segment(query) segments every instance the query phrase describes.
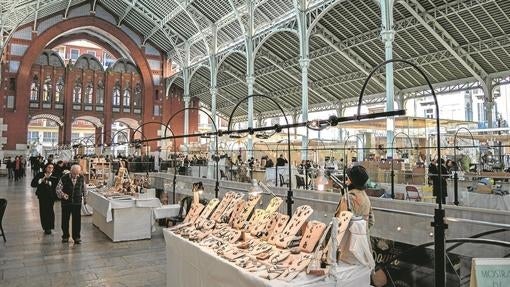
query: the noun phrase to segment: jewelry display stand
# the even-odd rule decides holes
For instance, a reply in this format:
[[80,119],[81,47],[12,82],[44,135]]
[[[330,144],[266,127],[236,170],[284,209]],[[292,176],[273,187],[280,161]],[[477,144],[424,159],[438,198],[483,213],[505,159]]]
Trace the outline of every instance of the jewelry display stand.
[[292,240],[293,241],[300,230],[305,223],[309,216],[313,213],[313,209],[310,206],[304,205],[297,208],[293,215],[291,219],[281,234],[280,232],[276,237],[274,241],[277,246],[281,248],[285,248],[289,246]]
[[318,221],[309,221],[306,226],[305,231],[299,245],[301,251],[309,253],[313,252],[323,233],[326,228],[326,224]]

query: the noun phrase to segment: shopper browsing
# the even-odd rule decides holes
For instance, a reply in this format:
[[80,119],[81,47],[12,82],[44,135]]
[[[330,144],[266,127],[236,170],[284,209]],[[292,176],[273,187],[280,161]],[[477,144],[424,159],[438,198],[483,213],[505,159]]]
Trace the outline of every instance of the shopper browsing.
[[72,216],[72,237],[75,244],[80,244],[81,242],[80,234],[81,230],[81,211],[82,197],[83,199],[83,204],[86,204],[86,196],[87,192],[84,177],[81,173],[81,166],[76,164],[71,167],[70,173],[61,177],[56,189],[57,196],[61,199],[62,217],[62,232],[63,230],[62,242],[66,244],[69,240],[69,221]]
[[54,176],[53,172],[54,168],[52,163],[46,165],[43,172],[39,172],[33,179],[31,183],[32,187],[36,188],[36,194],[38,198],[39,202],[39,209],[41,225],[46,235],[47,234],[51,234],[51,230],[55,228],[54,227],[55,216],[53,207],[56,196],[55,189],[58,182],[58,178]]

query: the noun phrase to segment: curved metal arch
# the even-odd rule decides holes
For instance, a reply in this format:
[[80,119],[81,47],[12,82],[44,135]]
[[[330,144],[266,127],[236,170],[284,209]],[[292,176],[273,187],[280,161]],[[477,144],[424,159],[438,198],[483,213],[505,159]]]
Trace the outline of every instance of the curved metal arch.
[[395,194],[394,175],[395,177],[394,168],[394,160],[395,162],[394,156],[395,147],[394,149],[395,142],[395,138],[396,139],[398,135],[405,135],[411,147],[412,150],[413,148],[413,144],[411,139],[409,135],[406,133],[402,131],[393,135],[392,141],[391,144],[391,198],[394,199],[395,199]]
[[[112,136],[110,132],[110,144],[113,145],[119,145],[128,144],[129,142],[129,133],[130,129],[129,127],[127,128],[123,128],[119,130],[115,131],[115,132]],[[127,141],[122,143],[114,142],[114,141],[117,135],[120,135],[118,134],[123,134],[126,140]]]
[[320,13],[317,16],[309,25],[307,29],[307,36],[310,38],[311,35],[313,30],[315,27],[324,16],[331,10],[343,2],[344,1],[334,1],[331,5],[326,8]]
[[228,0],[229,3],[233,11],[237,21],[238,21],[240,27],[243,34],[243,35],[247,35],[246,30],[243,23],[242,18],[239,13],[236,6],[235,5],[232,0]]
[[231,55],[236,54],[236,53],[241,55],[245,57],[246,60],[247,56],[246,52],[239,50],[231,50],[226,53],[222,55],[221,56],[217,64],[217,70],[219,71],[221,66]]
[[[173,135],[173,131],[169,126],[171,122],[175,117],[177,115],[187,110],[193,110],[204,113],[211,121],[215,130],[215,137],[216,135],[215,144],[215,155],[217,159],[214,160],[216,164],[216,171],[215,194],[215,198],[219,198],[219,165],[218,167],[219,157],[218,143],[219,139],[218,132],[218,128],[214,120],[214,119],[208,112],[201,108],[192,107],[189,107],[181,109],[180,110],[176,112],[170,117],[166,123],[165,127],[167,127],[167,129],[165,129],[164,138],[167,138],[167,133],[165,132],[169,129],[172,133]],[[175,141],[175,137],[171,137],[174,139],[174,143]],[[175,181],[175,176],[174,179]]]
[[112,124],[116,122],[119,122],[127,126],[132,129],[134,129],[136,128],[138,124],[138,120],[131,118],[126,117],[122,118],[112,119]]
[[198,72],[201,68],[205,68],[209,70],[210,73],[211,69],[210,66],[209,66],[205,64],[202,63],[194,67],[190,74],[190,79],[189,77],[190,84],[196,72]]
[[[4,42],[4,46],[3,46],[1,51],[0,52],[0,59],[2,59],[6,50],[7,45],[10,41],[13,35],[28,18],[32,16],[35,12],[43,10],[55,5],[61,4],[61,1],[56,1],[54,2],[47,3],[43,5],[41,5],[38,10],[35,6],[34,11],[26,15],[19,21],[17,22],[15,27],[12,28]],[[15,13],[19,11],[13,10],[12,13]]]
[[[137,132],[140,132],[142,139],[146,138],[144,135],[144,134],[143,130],[139,130],[143,127],[150,124],[158,124],[164,127],[165,127],[165,137],[166,135],[166,130],[170,128],[162,122],[158,121],[149,121],[140,125],[135,129],[131,135],[133,141]],[[171,129],[170,131],[173,133],[173,132]]]
[[171,86],[174,84],[175,80],[180,78],[184,83],[184,78],[182,74],[182,70],[181,72],[177,73],[166,79],[166,89],[165,98],[167,99],[169,98],[169,94]]
[[185,6],[187,2],[186,2],[183,7],[183,1],[174,0],[174,4],[175,2],[181,9],[190,19],[194,25],[197,29],[201,37],[200,37],[203,42],[206,49],[206,55],[210,54],[210,49],[208,41],[207,43],[207,38],[205,34],[201,31],[204,30],[198,24],[193,15],[191,15],[186,6]]
[[176,79],[180,79],[184,81],[184,77],[182,73],[183,72],[178,72],[180,73],[175,74],[168,78],[167,79],[168,83],[167,84],[167,95],[168,93],[170,88],[174,83]]
[[63,122],[58,115],[50,114],[37,114],[33,116],[28,120],[30,120],[47,119],[51,120],[55,122],[61,127],[65,124]]
[[257,53],[262,46],[264,45],[267,40],[273,36],[278,33],[290,32],[295,34],[298,40],[299,40],[299,31],[295,29],[289,28],[279,28],[277,29],[272,31],[263,37],[254,49],[253,54],[254,59],[256,59]]

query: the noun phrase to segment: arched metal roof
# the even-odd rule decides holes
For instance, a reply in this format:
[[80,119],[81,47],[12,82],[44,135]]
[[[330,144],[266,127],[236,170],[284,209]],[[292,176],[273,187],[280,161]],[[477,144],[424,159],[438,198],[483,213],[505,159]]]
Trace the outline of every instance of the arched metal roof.
[[[253,23],[255,51],[255,92],[269,95],[283,104],[285,109],[299,111],[301,100],[299,29],[296,19],[300,10],[306,12],[308,27],[306,35],[309,39],[309,110],[314,111],[334,108],[337,102],[348,107],[356,97],[367,74],[371,68],[384,60],[384,45],[380,38],[381,18],[378,0],[252,0],[255,8]],[[247,95],[245,44],[248,8],[246,0],[92,0],[48,0],[26,1],[2,0],[0,6],[2,35],[5,41],[12,31],[22,25],[58,12],[72,18],[72,9],[81,5],[90,6],[91,12],[101,8],[113,15],[118,26],[126,25],[140,35],[142,43],[150,43],[169,55],[172,60],[182,66],[208,66],[209,54],[214,54],[219,63],[217,108],[219,113],[230,114],[236,100]],[[510,70],[510,0],[397,0],[393,9],[395,34],[394,57],[411,60],[426,70],[432,81],[438,87],[478,88],[481,82],[492,81],[496,84],[506,80]],[[425,81],[409,67],[395,64],[395,86],[397,93],[415,95],[424,90]],[[191,79],[190,95],[199,97],[206,106],[211,106],[211,95],[207,84],[209,68],[197,68]],[[367,102],[384,102],[384,75],[380,74],[368,85]],[[255,102],[255,112],[265,116],[276,115],[274,107],[267,101],[259,100]],[[235,49],[242,53],[232,53]]]

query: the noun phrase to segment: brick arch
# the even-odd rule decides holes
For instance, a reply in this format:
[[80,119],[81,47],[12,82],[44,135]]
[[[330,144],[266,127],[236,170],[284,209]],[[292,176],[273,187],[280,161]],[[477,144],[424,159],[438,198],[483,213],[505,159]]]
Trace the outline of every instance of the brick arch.
[[95,36],[89,34],[85,32],[80,32],[64,36],[60,36],[60,37],[54,40],[45,47],[48,49],[53,49],[53,48],[63,44],[77,40],[86,40],[102,47],[112,54],[116,58],[118,59],[123,57],[120,52],[105,41]]
[[[67,31],[83,27],[95,27],[107,33],[125,46],[130,53],[135,63],[140,70],[141,76],[143,82],[144,92],[143,121],[150,121],[152,118],[153,98],[154,88],[151,70],[147,60],[143,52],[133,40],[119,28],[108,22],[97,17],[91,16],[83,16],[62,21],[49,28],[34,39],[22,58],[16,79],[17,84],[16,97],[16,109],[26,112],[13,113],[10,117],[9,121],[21,123],[24,129],[18,133],[17,141],[26,141],[27,131],[27,123],[26,111],[28,111],[30,86],[27,83],[31,82],[30,75],[31,67],[38,57],[49,43]],[[111,122],[111,114],[105,113],[105,123]]]

